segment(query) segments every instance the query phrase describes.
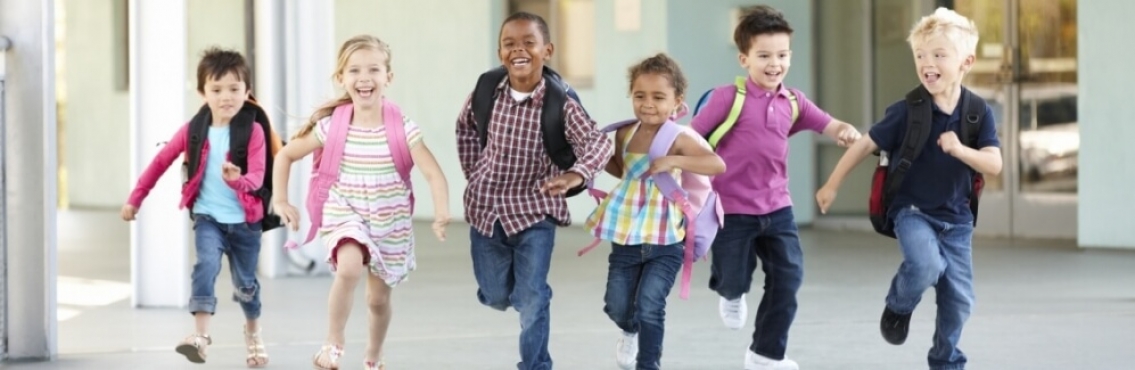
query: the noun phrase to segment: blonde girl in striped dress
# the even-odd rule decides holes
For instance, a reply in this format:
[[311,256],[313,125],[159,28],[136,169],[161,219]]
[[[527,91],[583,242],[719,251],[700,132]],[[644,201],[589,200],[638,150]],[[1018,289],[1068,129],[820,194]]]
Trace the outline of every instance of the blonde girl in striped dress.
[[607,173],[622,179],[587,219],[585,226],[595,237],[612,242],[604,310],[622,333],[616,346],[616,362],[623,369],[659,369],[663,339],[666,300],[683,262],[684,223],[681,209],[666,200],[649,175],[664,172],[678,173],[682,171],[714,176],[725,171],[725,163],[714,153],[684,133],[675,141],[667,156],[651,161],[647,154],[655,135],[663,123],[675,116],[682,103],[687,83],[677,63],[664,54],[658,54],[630,68],[631,92],[635,116],[640,122],[622,127],[616,133],[616,149],[606,168]]
[[[393,77],[390,67],[391,52],[387,44],[372,36],[364,35],[349,39],[340,49],[335,79],[345,91],[344,96],[318,109],[309,121],[276,157],[274,208],[292,230],[298,230],[298,213],[287,201],[287,181],[291,164],[323,146],[331,125],[330,115],[336,107],[349,103],[353,105],[353,112],[340,163],[338,180],[330,189],[323,210],[319,233],[328,248],[328,260],[336,274],[329,296],[329,330],[325,345],[315,354],[313,361],[316,369],[339,369],[339,361],[344,352],[344,333],[358,281],[366,276],[369,313],[369,341],[364,355],[365,369],[383,369],[382,348],[392,314],[390,298],[392,288],[406,279],[409,272],[415,269],[414,241],[411,218],[412,206],[411,191],[397,172],[384,128],[383,93]],[[428,181],[435,208],[433,230],[438,240],[444,240],[444,230],[449,218],[446,180],[437,162],[423,141],[419,127],[408,118],[401,117],[411,157]]]

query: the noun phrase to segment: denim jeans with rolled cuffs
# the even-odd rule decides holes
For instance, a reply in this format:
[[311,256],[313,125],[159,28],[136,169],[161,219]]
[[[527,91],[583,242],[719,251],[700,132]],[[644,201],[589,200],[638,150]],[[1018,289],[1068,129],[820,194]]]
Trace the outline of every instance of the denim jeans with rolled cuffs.
[[549,309],[552,291],[547,282],[555,237],[555,223],[550,219],[545,219],[514,235],[507,236],[499,221],[494,224],[493,235],[489,238],[470,226],[471,251],[475,277],[479,287],[477,297],[482,304],[501,311],[511,306],[520,313],[521,329],[519,341],[521,361],[518,365],[519,370],[543,370],[552,369],[552,359],[548,350],[550,323]]
[[788,334],[797,310],[797,292],[802,285],[803,275],[803,257],[792,208],[786,207],[768,214],[757,216],[751,215],[729,214],[724,217],[723,228],[718,233],[711,248],[711,275],[709,287],[722,297],[731,300],[739,298],[750,290],[753,274],[759,262],[765,276],[764,293],[757,311],[750,350],[759,355],[776,360],[784,359],[787,346]]
[[675,282],[678,273],[682,266],[684,254],[684,242],[667,245],[644,244],[628,246],[613,244],[609,259],[609,267],[604,311],[616,325],[625,332],[638,334],[637,370],[659,370],[663,343],[666,300]]
[[943,222],[925,214],[912,206],[899,211],[895,217],[895,230],[903,257],[903,261],[893,279],[886,301],[887,308],[899,314],[911,314],[919,303],[924,292],[931,287],[935,287],[937,309],[936,328],[928,360],[931,369],[938,370],[964,369],[967,359],[963,352],[957,347],[964,324],[970,315],[975,301],[973,286],[972,243],[973,224],[969,223],[955,224]]
[[234,289],[233,300],[239,303],[247,319],[258,319],[261,313],[260,287],[256,275],[261,245],[262,230],[259,222],[230,224],[220,223],[210,216],[196,213],[194,224],[197,261],[193,267],[191,297],[189,303],[189,313],[204,312],[212,314],[216,312],[217,299],[215,295],[215,285],[217,277],[221,271],[222,257],[227,255]]

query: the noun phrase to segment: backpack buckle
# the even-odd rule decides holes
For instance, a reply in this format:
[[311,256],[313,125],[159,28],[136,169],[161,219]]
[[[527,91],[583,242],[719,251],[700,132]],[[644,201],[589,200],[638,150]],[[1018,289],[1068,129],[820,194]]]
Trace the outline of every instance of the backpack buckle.
[[909,160],[904,158],[899,160],[897,164],[897,169],[900,170],[906,171],[907,170],[912,166],[912,162]]

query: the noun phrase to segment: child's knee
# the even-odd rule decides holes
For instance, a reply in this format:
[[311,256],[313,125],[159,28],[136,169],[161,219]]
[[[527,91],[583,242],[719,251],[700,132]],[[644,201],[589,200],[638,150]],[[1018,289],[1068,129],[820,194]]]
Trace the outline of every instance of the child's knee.
[[259,291],[259,286],[255,281],[250,284],[246,284],[242,286],[235,286],[233,296],[235,301],[242,303],[251,303],[257,300]]

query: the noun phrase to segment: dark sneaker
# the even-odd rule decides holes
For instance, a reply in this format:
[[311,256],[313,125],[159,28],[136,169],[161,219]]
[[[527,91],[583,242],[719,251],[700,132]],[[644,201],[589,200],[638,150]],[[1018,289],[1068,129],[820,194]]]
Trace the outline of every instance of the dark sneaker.
[[887,308],[885,308],[880,321],[881,334],[888,343],[895,345],[900,345],[904,343],[909,333],[909,325],[912,314],[899,314]]

